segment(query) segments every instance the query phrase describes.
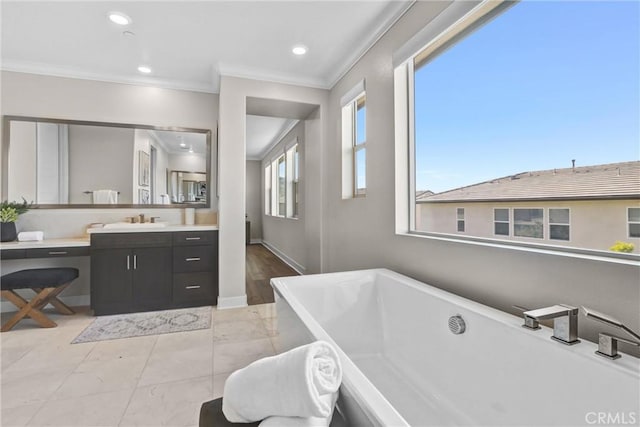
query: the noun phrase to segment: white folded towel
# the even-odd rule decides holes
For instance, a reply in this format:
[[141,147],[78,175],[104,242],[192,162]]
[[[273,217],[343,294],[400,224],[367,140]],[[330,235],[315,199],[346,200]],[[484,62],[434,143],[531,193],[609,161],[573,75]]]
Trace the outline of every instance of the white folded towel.
[[93,204],[118,204],[118,195],[117,191],[111,190],[94,190],[93,193]]
[[326,418],[332,415],[334,398],[333,394],[337,392],[342,380],[342,370],[337,352],[328,342],[318,341],[311,344],[299,347],[282,354],[261,359],[231,374],[225,383],[223,395],[223,412],[229,422],[252,422],[262,420],[270,416],[307,418],[312,417]]
[[44,232],[42,231],[24,231],[26,232],[22,232],[18,233],[18,241],[42,241],[44,237]]
[[324,395],[320,398],[326,399],[332,408],[331,414],[326,417],[309,417],[305,418],[301,417],[293,417],[271,416],[263,420],[259,425],[259,427],[329,427],[332,419],[333,409],[338,396],[338,391],[329,395]]

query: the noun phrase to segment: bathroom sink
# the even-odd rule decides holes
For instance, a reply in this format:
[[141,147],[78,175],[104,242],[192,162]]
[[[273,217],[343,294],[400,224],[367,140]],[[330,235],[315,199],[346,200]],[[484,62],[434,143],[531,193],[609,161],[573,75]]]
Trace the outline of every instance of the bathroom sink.
[[144,223],[136,223],[118,222],[116,223],[109,223],[105,224],[103,228],[108,229],[138,229],[159,228],[164,228],[169,224],[166,222]]

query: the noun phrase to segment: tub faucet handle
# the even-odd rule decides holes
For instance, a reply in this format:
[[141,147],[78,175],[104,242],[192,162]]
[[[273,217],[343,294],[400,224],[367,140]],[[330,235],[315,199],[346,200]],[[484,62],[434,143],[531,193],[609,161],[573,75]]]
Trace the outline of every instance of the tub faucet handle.
[[534,310],[523,311],[524,321],[523,327],[534,329],[539,329],[539,321],[544,320],[553,319],[553,324],[554,332],[551,338],[564,344],[571,345],[579,343],[578,336],[578,308],[562,304]]
[[635,341],[606,333],[599,333],[598,349],[595,353],[598,355],[614,360],[620,358],[621,356],[617,351],[617,343],[622,342],[636,346],[640,346],[640,342]]

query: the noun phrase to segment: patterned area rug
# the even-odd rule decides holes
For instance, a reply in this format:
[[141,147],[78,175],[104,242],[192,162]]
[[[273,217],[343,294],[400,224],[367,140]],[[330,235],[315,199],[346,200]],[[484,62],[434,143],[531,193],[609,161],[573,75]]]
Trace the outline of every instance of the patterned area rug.
[[103,316],[97,318],[81,333],[73,340],[71,344],[117,339],[141,336],[162,334],[210,328],[211,324],[211,306],[202,307],[127,314]]

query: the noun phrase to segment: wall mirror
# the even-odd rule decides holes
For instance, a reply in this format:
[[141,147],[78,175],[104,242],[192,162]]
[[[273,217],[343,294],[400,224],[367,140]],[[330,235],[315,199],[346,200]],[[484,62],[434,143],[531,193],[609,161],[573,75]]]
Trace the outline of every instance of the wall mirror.
[[2,200],[19,201],[24,198],[40,208],[133,207],[210,207],[211,157],[211,134],[210,130],[67,120],[12,116],[5,116],[3,123],[2,166]]

